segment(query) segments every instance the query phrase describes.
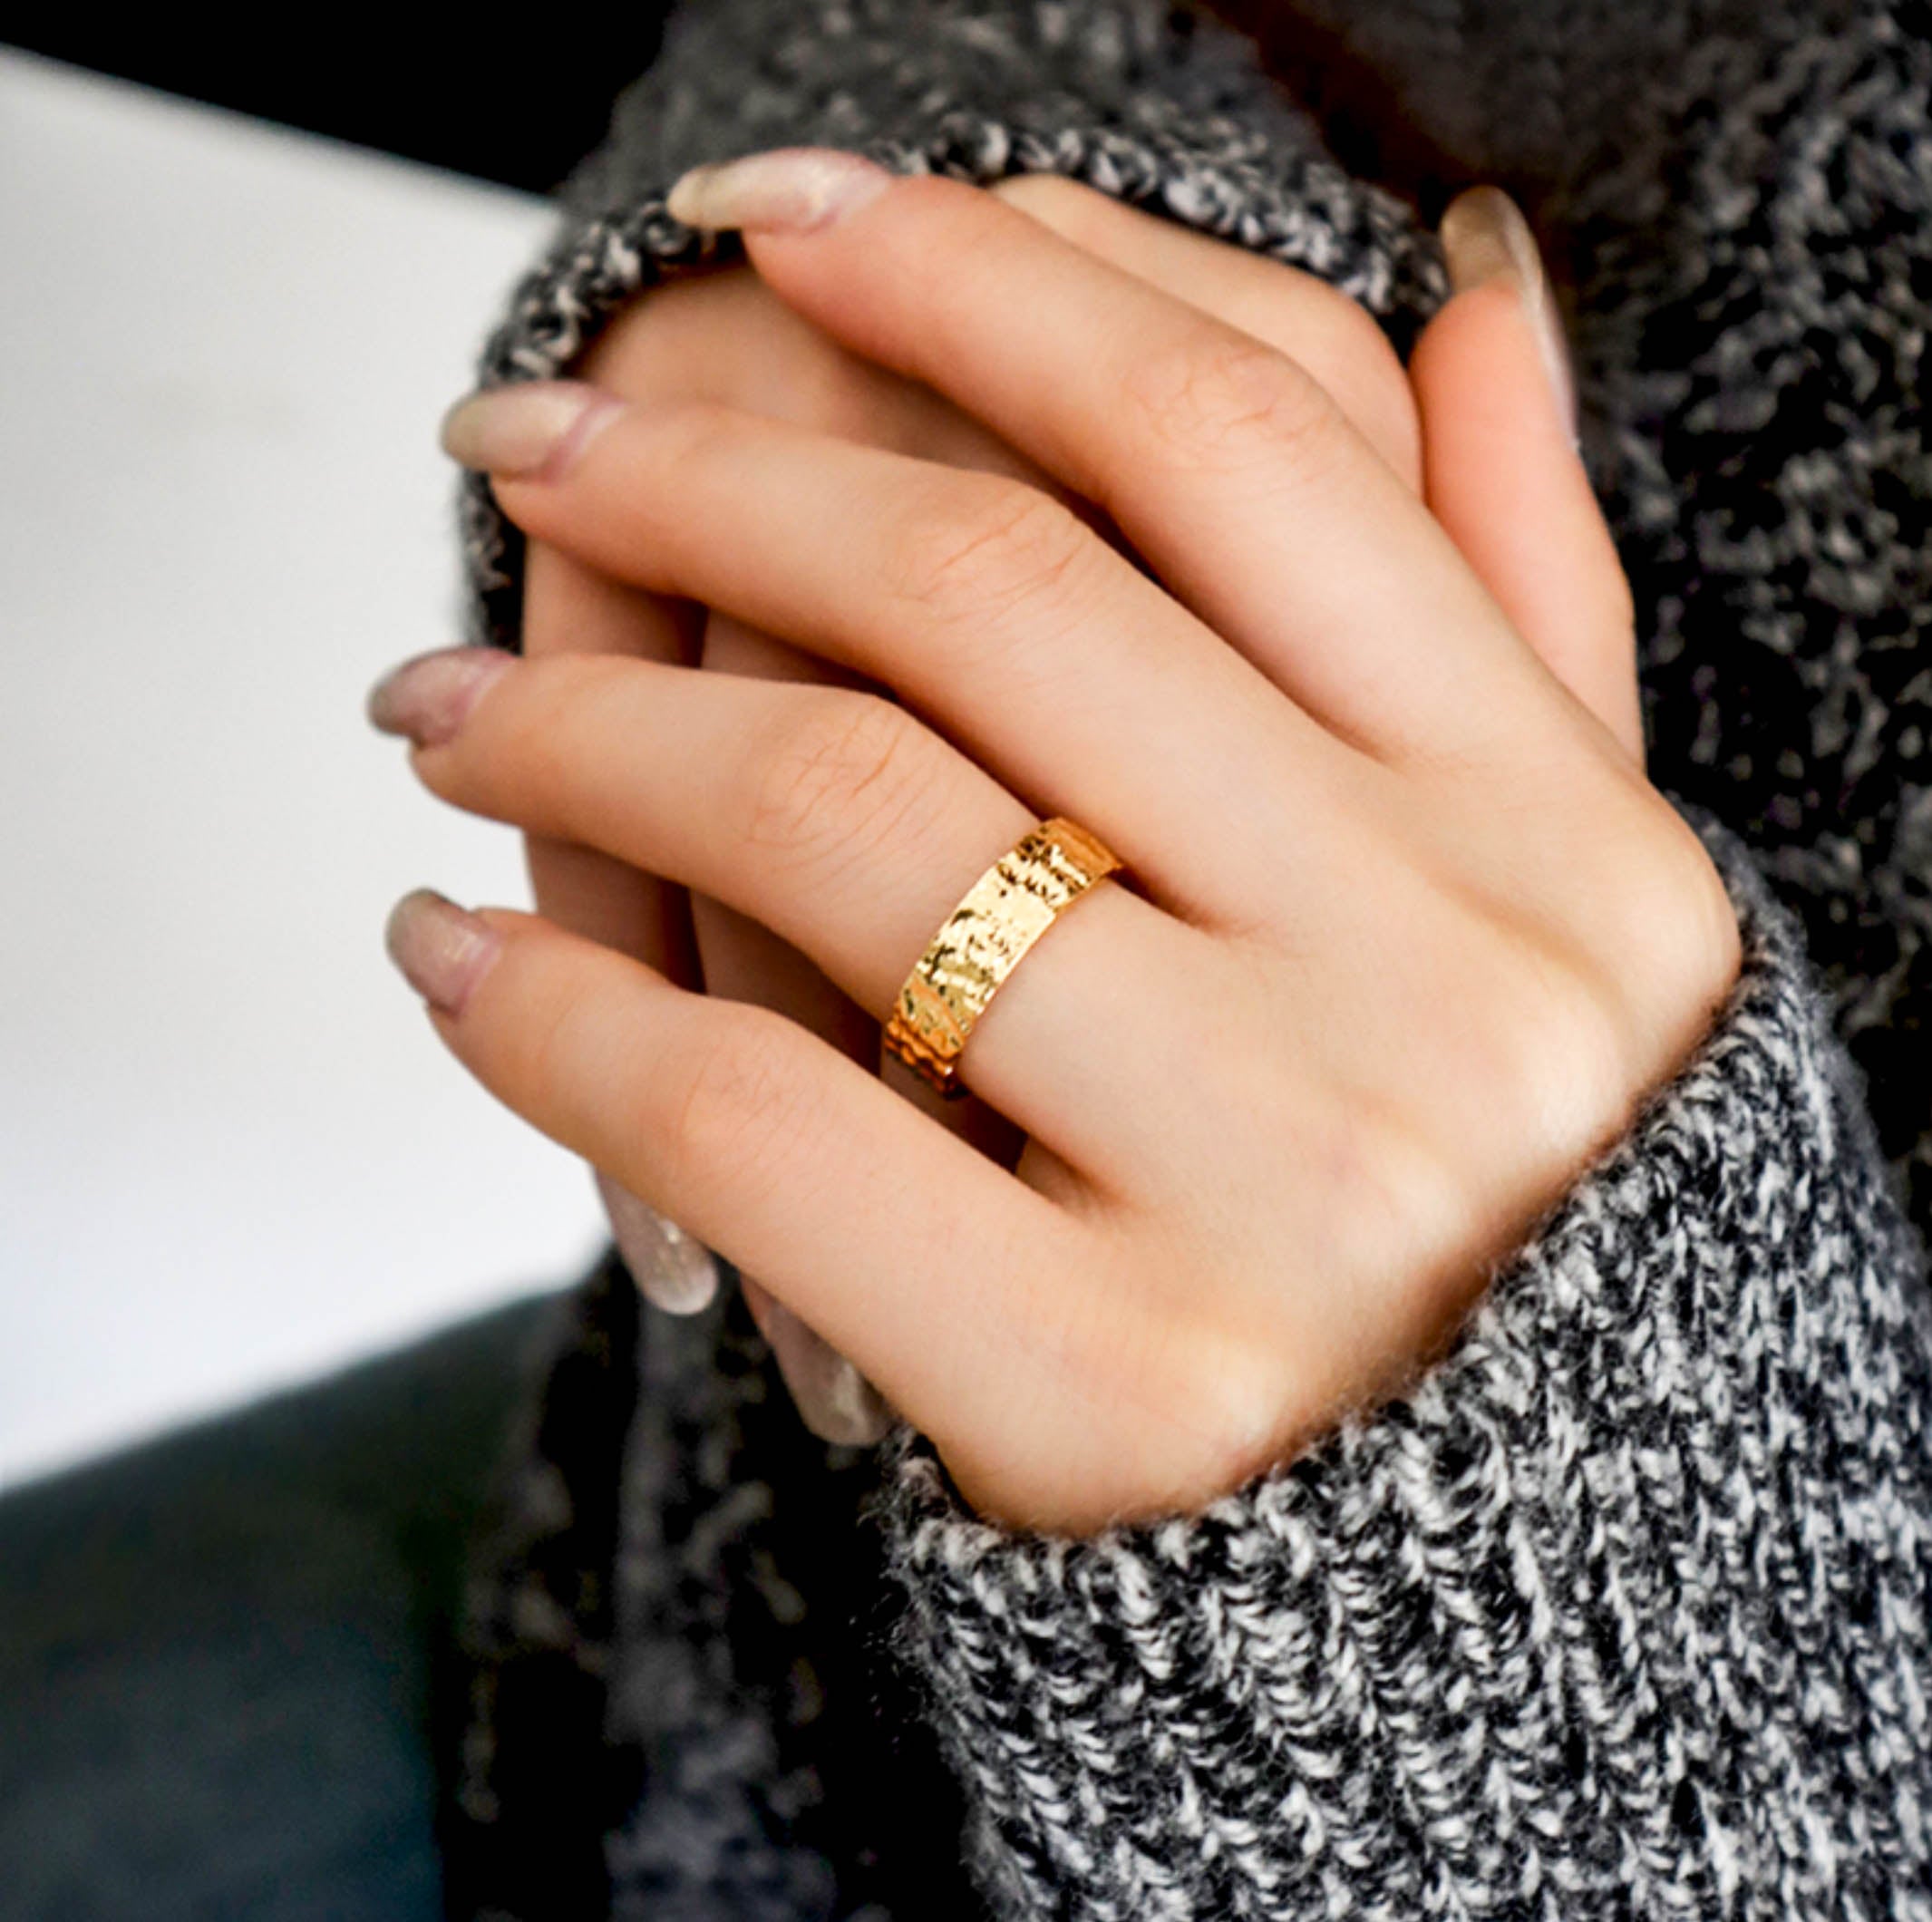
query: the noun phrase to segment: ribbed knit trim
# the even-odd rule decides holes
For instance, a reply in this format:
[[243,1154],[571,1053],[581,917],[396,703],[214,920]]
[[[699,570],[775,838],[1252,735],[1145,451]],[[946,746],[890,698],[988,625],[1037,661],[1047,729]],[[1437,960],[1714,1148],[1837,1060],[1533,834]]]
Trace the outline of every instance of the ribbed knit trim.
[[1403,1398],[1199,1514],[1076,1541],[989,1528],[964,1509],[927,1442],[903,1427],[892,1438],[885,1507],[909,1606],[900,1642],[975,1801],[977,1859],[995,1869],[1001,1915],[1121,1922],[1258,1917],[1932,1916],[1928,1600],[1932,1594],[1932,1342],[1919,1255],[1880,1179],[1789,915],[1776,905],[1733,837],[1701,821],[1745,929],[1746,965],[1729,1006],[1695,1057],[1498,1275],[1452,1354]]

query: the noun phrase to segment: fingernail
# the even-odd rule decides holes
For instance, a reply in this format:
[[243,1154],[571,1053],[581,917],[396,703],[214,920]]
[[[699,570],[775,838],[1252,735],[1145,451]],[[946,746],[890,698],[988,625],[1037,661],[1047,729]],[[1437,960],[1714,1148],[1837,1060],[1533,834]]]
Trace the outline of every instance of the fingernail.
[[501,937],[480,918],[430,888],[413,890],[397,902],[388,918],[383,940],[391,958],[417,992],[441,1012],[457,1016],[501,947]]
[[599,1170],[595,1179],[624,1262],[643,1296],[661,1311],[675,1315],[694,1315],[708,1306],[716,1295],[720,1278],[715,1260],[704,1245]]
[[554,480],[562,477],[597,434],[622,411],[623,403],[613,395],[581,383],[550,381],[515,383],[483,390],[456,402],[442,421],[439,438],[444,451],[462,466],[504,479]]
[[460,731],[478,699],[513,663],[513,655],[493,646],[448,647],[413,657],[390,671],[372,687],[366,698],[367,719],[380,732],[406,736],[420,746],[436,745],[450,740]]
[[798,147],[769,150],[726,162],[704,165],[689,170],[672,185],[665,205],[673,218],[694,228],[802,233],[828,227],[877,197],[895,178],[888,170],[856,153],[825,148]]
[[1512,198],[1496,187],[1484,185],[1463,191],[1445,210],[1438,231],[1450,273],[1452,293],[1458,295],[1500,277],[1512,278],[1536,334],[1542,360],[1563,421],[1573,440],[1577,424],[1577,403],[1570,357],[1557,305],[1533,234]]
[[889,1405],[857,1367],[753,1280],[741,1276],[741,1286],[754,1319],[771,1346],[804,1424],[821,1440],[848,1446],[870,1447],[884,1438],[894,1418]]

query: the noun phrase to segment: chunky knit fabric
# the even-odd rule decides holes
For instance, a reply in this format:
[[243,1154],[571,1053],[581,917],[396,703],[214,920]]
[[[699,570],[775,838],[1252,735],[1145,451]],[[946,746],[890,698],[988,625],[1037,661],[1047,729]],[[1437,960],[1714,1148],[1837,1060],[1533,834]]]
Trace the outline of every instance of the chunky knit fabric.
[[[875,1457],[824,1447],[803,1431],[736,1296],[689,1323],[648,1312],[608,1256],[561,1312],[471,1610],[472,1721],[449,1853],[458,1912],[524,1917],[888,1918],[1932,1917],[1932,1348],[1923,1236],[1932,1218],[1932,516],[1920,375],[1932,291],[1932,11],[1898,0],[1448,8],[1430,0],[1306,0],[1339,57],[1365,62],[1446,164],[1503,174],[1528,195],[1570,282],[1586,447],[1637,592],[1653,774],[1696,821],[1729,886],[1747,945],[1741,984],[1699,1053],[1500,1269],[1452,1353],[1403,1396],[1204,1511],[1076,1543],[989,1529],[964,1509],[926,1442],[902,1428]],[[485,358],[491,379],[558,372],[621,305],[713,248],[664,214],[661,193],[684,165],[791,141],[829,141],[975,180],[1053,170],[1335,280],[1406,345],[1443,293],[1435,248],[1401,198],[1350,177],[1237,34],[1142,0],[700,0],[576,183],[556,250],[519,290]],[[519,548],[476,485],[464,515],[480,633],[516,645]]]

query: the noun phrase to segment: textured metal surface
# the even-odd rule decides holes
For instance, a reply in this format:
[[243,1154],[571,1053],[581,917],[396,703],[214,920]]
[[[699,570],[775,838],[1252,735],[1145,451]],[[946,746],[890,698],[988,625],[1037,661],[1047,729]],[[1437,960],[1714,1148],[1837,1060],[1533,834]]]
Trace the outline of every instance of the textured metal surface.
[[1118,869],[1121,863],[1099,840],[1063,817],[1053,817],[1030,830],[976,881],[949,915],[901,986],[885,1034],[886,1044],[926,1080],[950,1096],[965,1092],[958,1080],[958,1059],[975,1023],[1016,965],[1063,910],[1095,881]]

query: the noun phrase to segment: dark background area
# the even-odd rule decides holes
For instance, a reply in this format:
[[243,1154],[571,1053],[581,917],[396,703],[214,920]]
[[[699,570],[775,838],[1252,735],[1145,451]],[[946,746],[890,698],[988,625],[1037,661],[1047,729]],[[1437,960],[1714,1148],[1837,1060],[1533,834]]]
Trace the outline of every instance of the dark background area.
[[190,12],[137,9],[115,18],[95,8],[11,12],[0,40],[53,58],[179,94],[529,190],[547,192],[599,141],[614,94],[648,64],[660,41],[665,4],[648,0],[624,8],[448,13],[439,18],[399,7],[379,19],[320,7],[238,10],[222,30],[196,25]]
[[[0,39],[84,68],[525,190],[547,194],[601,141],[614,96],[652,62],[673,5],[704,0],[644,0],[621,9],[540,7],[536,13],[334,10],[286,8],[221,31],[179,13],[105,17],[98,11],[10,8]],[[1441,153],[1407,127],[1381,79],[1354,49],[1345,31],[1315,26],[1276,0],[1174,0],[1179,8],[1217,15],[1258,40],[1266,66],[1323,121],[1327,141],[1344,165],[1411,196],[1432,222],[1452,189],[1479,170],[1476,156]],[[1521,185],[1493,168],[1487,174],[1506,187]]]

